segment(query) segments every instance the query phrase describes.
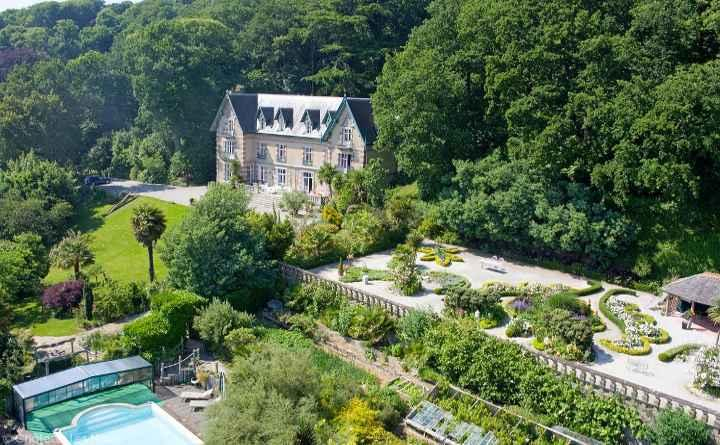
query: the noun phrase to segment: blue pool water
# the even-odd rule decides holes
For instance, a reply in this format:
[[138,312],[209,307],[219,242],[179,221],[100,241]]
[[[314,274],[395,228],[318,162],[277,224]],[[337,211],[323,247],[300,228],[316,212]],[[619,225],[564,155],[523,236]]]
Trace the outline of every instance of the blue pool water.
[[61,429],[62,433],[71,445],[127,445],[134,444],[169,445],[194,445],[201,442],[194,441],[173,422],[161,415],[156,415],[151,404],[135,408],[120,406],[99,407],[82,414],[75,426]]

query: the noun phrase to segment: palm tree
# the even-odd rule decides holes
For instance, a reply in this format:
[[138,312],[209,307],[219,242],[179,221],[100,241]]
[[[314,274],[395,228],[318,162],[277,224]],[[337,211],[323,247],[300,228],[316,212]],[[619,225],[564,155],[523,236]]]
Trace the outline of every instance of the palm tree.
[[57,245],[53,247],[50,253],[50,260],[53,265],[62,269],[68,269],[72,268],[74,272],[74,279],[80,280],[80,267],[94,263],[94,255],[90,248],[90,236],[74,230],[70,230],[62,240]]
[[162,211],[156,207],[145,204],[141,204],[133,209],[131,223],[135,238],[139,242],[147,248],[149,261],[149,277],[151,282],[155,280],[155,275],[153,251],[154,246],[157,241],[162,235],[166,228],[166,218]]
[[333,183],[336,177],[338,177],[340,173],[332,164],[326,162],[318,169],[318,180],[322,183],[327,184],[329,188],[330,198],[332,198],[333,192]]
[[716,338],[716,347],[720,341],[720,298],[717,298],[710,307],[707,312],[708,317],[718,328],[718,335]]

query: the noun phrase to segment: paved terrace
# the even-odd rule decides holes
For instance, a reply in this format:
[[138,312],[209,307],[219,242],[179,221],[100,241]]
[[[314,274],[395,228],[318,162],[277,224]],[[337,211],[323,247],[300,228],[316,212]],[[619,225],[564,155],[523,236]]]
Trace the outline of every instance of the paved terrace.
[[[665,363],[659,361],[658,354],[666,350],[685,343],[699,343],[714,346],[716,333],[694,323],[692,331],[681,329],[682,317],[678,314],[664,316],[658,306],[660,299],[650,293],[638,292],[638,296],[622,295],[622,299],[638,304],[642,311],[655,317],[659,325],[670,333],[672,342],[662,345],[652,345],[652,353],[646,356],[632,356],[616,353],[595,344],[596,360],[588,366],[614,376],[720,411],[720,401],[691,388],[693,362],[692,358],[687,362],[677,361]],[[548,284],[563,284],[575,288],[582,288],[588,286],[585,278],[557,271],[507,260],[497,261],[490,255],[474,250],[466,250],[460,254],[465,261],[445,268],[430,262],[418,262],[423,268],[450,272],[465,276],[475,288],[492,281],[519,284],[524,282]],[[444,306],[443,297],[432,292],[433,284],[424,282],[424,290],[416,296],[408,297],[398,295],[388,282],[375,281],[365,285],[358,283],[345,283],[351,286],[407,306],[430,309],[440,313]],[[385,270],[390,259],[390,250],[356,259],[353,265]],[[338,281],[337,265],[333,264],[311,270],[323,278]],[[608,328],[605,332],[596,334],[596,338],[618,338],[621,334],[618,328],[600,314]],[[602,292],[588,297],[581,297],[597,312]],[[506,338],[504,325],[487,332],[501,338]],[[505,272],[498,272],[482,267],[488,264],[500,264]],[[512,340],[529,346],[530,339],[514,338]],[[604,282],[605,289],[618,287]]]

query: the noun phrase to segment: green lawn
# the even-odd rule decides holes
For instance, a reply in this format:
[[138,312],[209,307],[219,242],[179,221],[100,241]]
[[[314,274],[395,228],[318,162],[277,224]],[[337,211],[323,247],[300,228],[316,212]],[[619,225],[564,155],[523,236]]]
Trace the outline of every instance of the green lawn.
[[29,328],[34,336],[66,336],[75,334],[82,329],[75,318],[59,319],[52,317],[47,311],[43,311],[39,299],[31,299],[13,306],[12,310],[15,316],[13,328]]
[[[148,203],[161,209],[166,216],[168,229],[179,222],[189,209],[188,207],[147,197],[140,197],[129,204],[105,217],[102,216],[112,206],[108,204],[96,204],[79,210],[76,225],[78,229],[92,234],[92,249],[95,255],[95,260],[109,276],[119,281],[148,281],[148,262],[146,249],[136,241],[133,235],[130,222],[132,209],[141,203]],[[52,268],[45,281],[48,285],[68,279],[72,272]],[[155,258],[156,276],[160,279],[164,278],[168,272],[156,253]]]

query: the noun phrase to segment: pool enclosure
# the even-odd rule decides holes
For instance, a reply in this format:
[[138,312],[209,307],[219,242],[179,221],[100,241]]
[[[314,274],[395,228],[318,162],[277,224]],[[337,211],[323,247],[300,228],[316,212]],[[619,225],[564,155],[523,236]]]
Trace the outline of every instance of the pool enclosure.
[[82,365],[13,386],[13,407],[18,420],[24,425],[28,413],[40,408],[92,393],[115,387],[138,383],[142,383],[152,390],[153,382],[153,366],[139,355],[121,359]]

